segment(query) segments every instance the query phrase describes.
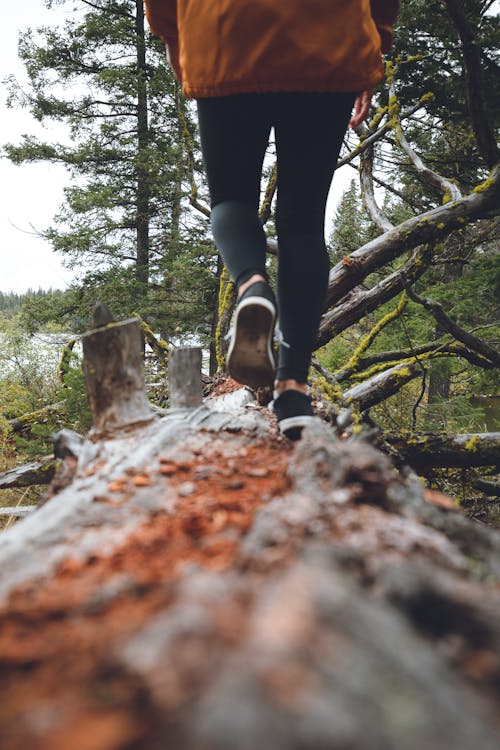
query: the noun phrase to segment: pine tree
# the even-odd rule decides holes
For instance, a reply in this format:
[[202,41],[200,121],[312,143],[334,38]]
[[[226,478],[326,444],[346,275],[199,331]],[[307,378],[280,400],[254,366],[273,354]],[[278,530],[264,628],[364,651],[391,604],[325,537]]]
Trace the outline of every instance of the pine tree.
[[60,28],[28,29],[20,38],[19,53],[29,75],[30,87],[26,93],[11,79],[9,105],[28,107],[40,122],[64,122],[70,131],[68,142],[43,142],[27,135],[18,146],[10,144],[4,149],[12,162],[45,161],[63,163],[73,178],[65,191],[65,202],[46,235],[55,250],[62,253],[70,266],[89,269],[79,288],[82,316],[88,315],[96,295],[110,303],[116,315],[128,315],[135,309],[165,332],[194,328],[207,304],[203,297],[213,289],[214,252],[199,253],[199,246],[205,239],[205,226],[193,217],[186,218],[185,134],[179,126],[178,109],[181,105],[191,137],[194,129],[189,108],[181,101],[175,82],[165,62],[165,46],[145,29],[143,0],[97,0],[93,3],[47,0],[47,5],[72,5],[78,12]]

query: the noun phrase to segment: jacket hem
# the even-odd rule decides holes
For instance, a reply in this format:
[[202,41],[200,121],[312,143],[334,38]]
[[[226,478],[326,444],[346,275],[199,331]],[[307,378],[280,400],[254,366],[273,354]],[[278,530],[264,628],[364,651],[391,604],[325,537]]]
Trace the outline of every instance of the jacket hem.
[[187,81],[183,82],[183,90],[186,98],[207,98],[244,93],[277,93],[281,92],[294,93],[345,93],[360,92],[374,87],[384,79],[384,72],[379,72],[370,79],[354,81],[350,80],[327,83],[321,83],[317,81],[297,80],[297,78],[282,80],[255,82],[236,81],[232,82],[224,82],[213,84],[192,84]]

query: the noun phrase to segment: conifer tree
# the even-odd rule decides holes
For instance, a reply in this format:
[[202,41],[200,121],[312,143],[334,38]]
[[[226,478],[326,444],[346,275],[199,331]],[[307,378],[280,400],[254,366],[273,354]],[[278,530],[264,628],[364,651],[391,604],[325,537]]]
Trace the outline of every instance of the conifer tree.
[[88,270],[79,287],[80,304],[87,314],[97,295],[109,302],[118,316],[137,310],[165,332],[196,327],[202,310],[206,316],[206,289],[213,289],[213,250],[200,255],[199,248],[205,237],[205,229],[194,217],[186,218],[185,134],[179,126],[178,109],[182,105],[185,123],[192,137],[193,126],[189,108],[180,100],[177,86],[165,62],[165,46],[145,28],[143,0],[46,0],[47,7],[64,6],[73,12],[63,26],[24,31],[20,38],[19,51],[31,84],[26,92],[10,80],[10,106],[25,106],[43,123],[60,122],[67,126],[69,137],[57,142],[24,136],[20,144],[8,144],[4,151],[13,162],[45,161],[65,164],[72,178],[65,192],[65,203],[45,234],[55,250],[62,253],[68,265]]

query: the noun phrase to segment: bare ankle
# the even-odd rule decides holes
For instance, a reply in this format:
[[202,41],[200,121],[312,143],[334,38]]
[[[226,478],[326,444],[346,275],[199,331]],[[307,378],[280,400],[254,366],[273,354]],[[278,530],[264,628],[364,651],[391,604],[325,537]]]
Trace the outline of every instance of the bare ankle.
[[286,379],[282,380],[275,380],[274,387],[279,396],[286,390],[296,390],[302,393],[307,393],[308,389],[308,386],[306,382],[301,382],[294,379]]

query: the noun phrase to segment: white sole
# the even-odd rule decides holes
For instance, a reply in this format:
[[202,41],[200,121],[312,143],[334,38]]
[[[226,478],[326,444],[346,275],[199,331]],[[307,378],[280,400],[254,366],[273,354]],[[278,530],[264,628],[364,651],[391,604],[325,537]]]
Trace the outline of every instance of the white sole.
[[299,416],[291,417],[281,420],[278,425],[280,432],[285,433],[292,429],[299,428],[303,428],[309,425],[314,423],[318,418],[313,415],[303,415]]

